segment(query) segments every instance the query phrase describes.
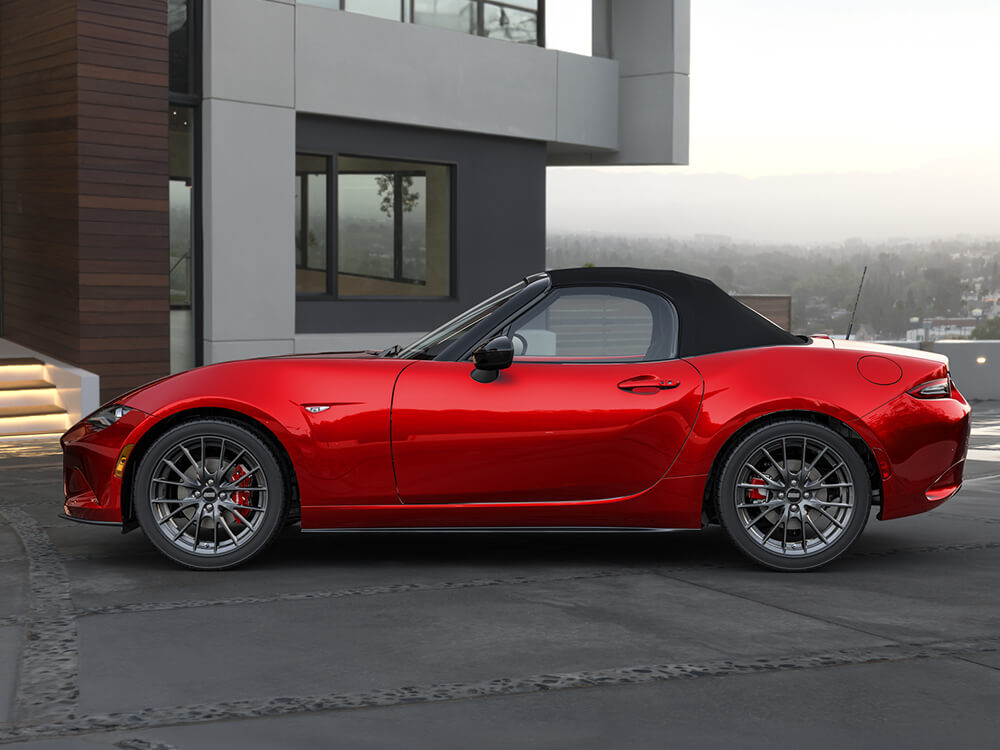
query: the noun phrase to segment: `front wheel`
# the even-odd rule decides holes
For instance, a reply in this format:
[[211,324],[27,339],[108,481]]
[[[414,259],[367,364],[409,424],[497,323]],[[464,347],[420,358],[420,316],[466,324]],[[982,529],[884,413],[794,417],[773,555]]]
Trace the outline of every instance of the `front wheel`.
[[230,568],[243,563],[260,553],[281,529],[286,513],[286,482],[279,462],[273,451],[261,437],[237,422],[221,419],[193,419],[176,426],[157,439],[143,456],[136,472],[133,489],[133,501],[137,519],[147,537],[159,551],[172,560],[189,568],[211,570]]
[[867,522],[871,505],[871,485],[866,466],[852,445],[843,437],[825,426],[807,421],[787,420],[763,427],[744,437],[730,453],[721,473],[716,500],[719,519],[736,546],[750,558],[767,567],[783,571],[803,571],[821,567],[843,554],[859,536]]

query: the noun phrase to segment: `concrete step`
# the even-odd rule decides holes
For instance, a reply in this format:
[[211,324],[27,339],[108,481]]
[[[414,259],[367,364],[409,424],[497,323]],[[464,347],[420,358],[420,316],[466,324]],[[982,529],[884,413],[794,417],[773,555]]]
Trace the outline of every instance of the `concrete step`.
[[55,389],[55,385],[45,380],[36,379],[32,380],[22,380],[0,381],[0,392],[11,391],[20,391],[50,389]]
[[10,436],[55,433],[60,433],[68,429],[68,415],[65,409],[57,405],[50,404],[28,405],[0,406],[0,436]]
[[55,385],[45,380],[21,380],[17,381],[0,381],[0,408],[17,406],[22,407],[51,405],[57,402],[58,391]]
[[39,359],[31,357],[21,357],[19,358],[0,358],[0,385],[12,382],[22,382],[32,380],[44,380],[45,363]]

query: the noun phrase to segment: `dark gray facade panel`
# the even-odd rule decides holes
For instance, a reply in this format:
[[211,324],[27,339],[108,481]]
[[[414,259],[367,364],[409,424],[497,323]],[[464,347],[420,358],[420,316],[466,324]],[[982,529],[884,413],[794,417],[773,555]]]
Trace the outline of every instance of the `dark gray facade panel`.
[[346,155],[440,163],[454,165],[453,202],[453,269],[451,298],[298,298],[296,305],[296,333],[336,333],[418,331],[429,330],[519,278],[545,269],[545,180],[546,148],[542,142],[300,114],[297,119],[297,151],[316,154]]

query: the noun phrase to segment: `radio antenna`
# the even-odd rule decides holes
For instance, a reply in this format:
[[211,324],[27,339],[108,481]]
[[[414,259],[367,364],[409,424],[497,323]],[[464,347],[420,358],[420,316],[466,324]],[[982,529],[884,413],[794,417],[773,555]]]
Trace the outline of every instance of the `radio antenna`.
[[855,317],[859,303],[863,285],[867,269],[867,264],[863,270],[861,277],[855,302],[846,335],[845,340],[849,340],[853,328]]

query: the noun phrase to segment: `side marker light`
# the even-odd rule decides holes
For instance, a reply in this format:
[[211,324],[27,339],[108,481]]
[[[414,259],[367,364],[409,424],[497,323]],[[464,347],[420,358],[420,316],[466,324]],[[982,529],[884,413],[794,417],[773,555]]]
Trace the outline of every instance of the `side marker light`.
[[114,478],[122,478],[126,463],[134,447],[134,444],[127,444],[122,449],[117,461],[113,474]]

